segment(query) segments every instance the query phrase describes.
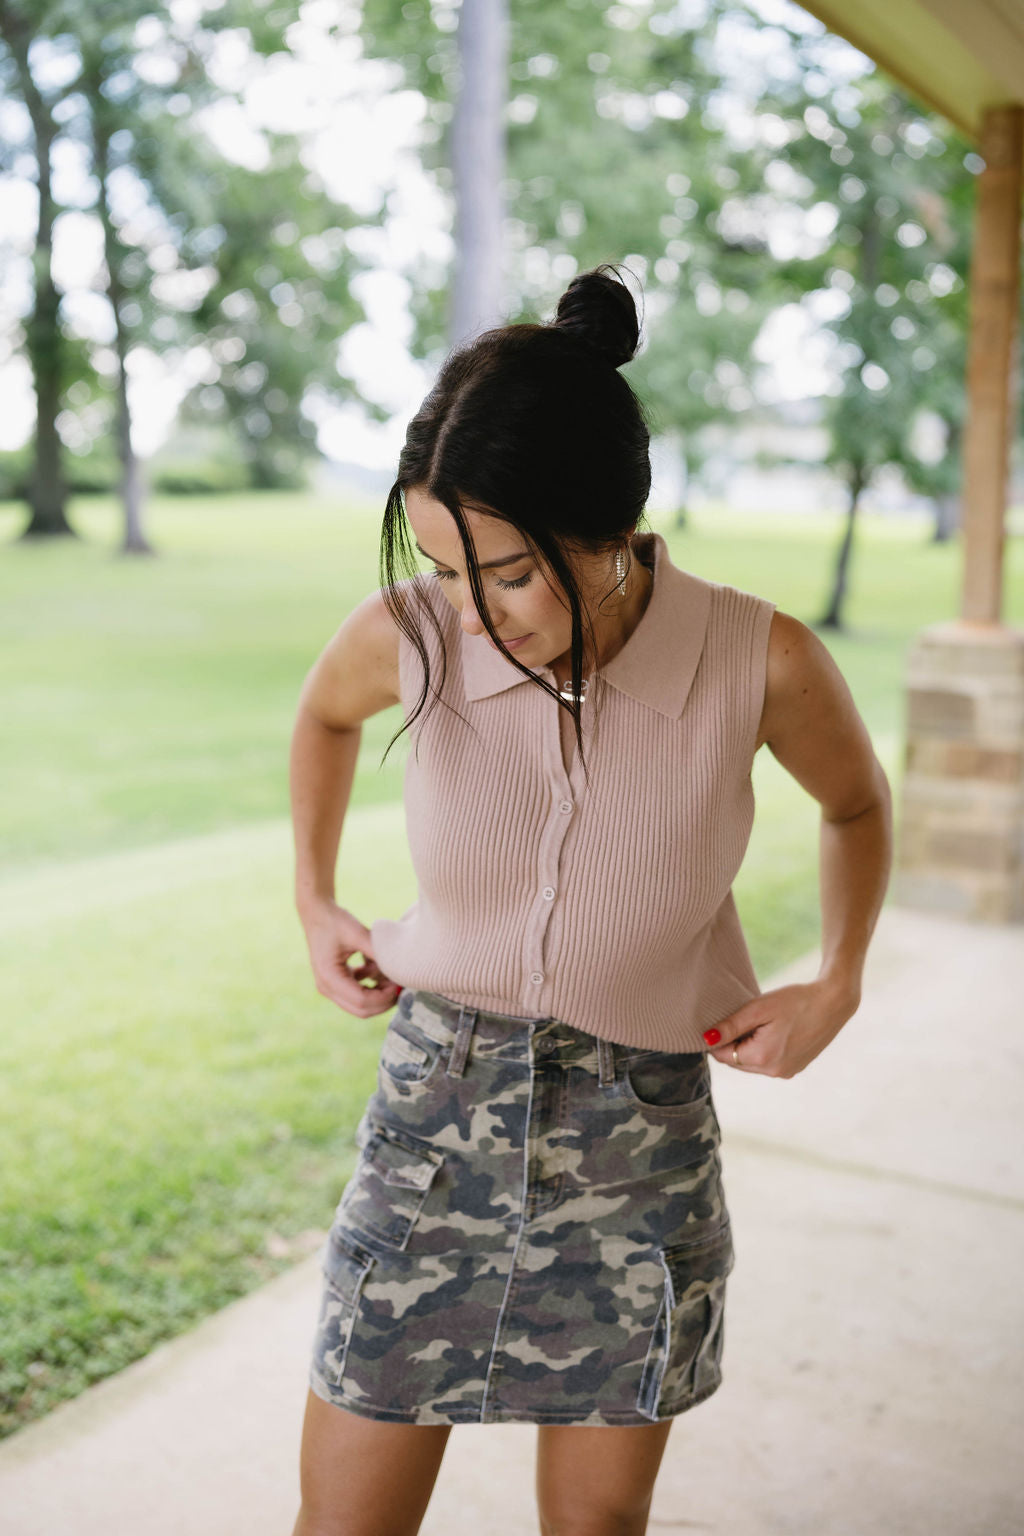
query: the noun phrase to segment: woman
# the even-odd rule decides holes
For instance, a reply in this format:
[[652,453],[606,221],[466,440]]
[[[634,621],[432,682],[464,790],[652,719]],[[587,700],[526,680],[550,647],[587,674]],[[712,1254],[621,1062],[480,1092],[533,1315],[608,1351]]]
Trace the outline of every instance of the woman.
[[[293,1536],[414,1536],[424,1515],[452,1424],[515,1421],[538,1424],[537,1498],[544,1536],[630,1536],[645,1531],[653,1486],[672,1421],[719,1386],[725,1281],[733,1256],[707,1055],[737,1070],[788,1077],[808,1066],[858,1008],[864,955],[885,891],[891,847],[889,787],[842,676],[814,633],[761,597],[689,575],[672,564],[663,538],[639,527],[650,485],[647,423],[618,367],[635,354],[639,330],[631,293],[605,266],[573,279],[551,324],[499,327],[454,352],[410,426],[384,519],[381,588],[350,613],[309,674],[301,698],[292,751],[297,902],[319,991],[361,1019],[397,1007],[383,1041],[377,1087],[357,1130],[361,1159],[340,1200],[324,1253],[324,1284],[302,1440],[302,1506]],[[815,981],[760,994],[730,891],[752,826],[751,759],[763,742],[821,805],[822,965]],[[398,920],[362,921],[334,901],[334,866],[364,720],[399,701],[412,739],[404,796],[419,901]],[[417,576],[404,521],[434,572]],[[396,550],[412,574],[396,578]]]

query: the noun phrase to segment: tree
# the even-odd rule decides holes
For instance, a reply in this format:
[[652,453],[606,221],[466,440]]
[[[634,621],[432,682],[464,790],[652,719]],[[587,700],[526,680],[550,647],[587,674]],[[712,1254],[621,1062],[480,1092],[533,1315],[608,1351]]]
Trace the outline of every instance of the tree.
[[506,155],[504,113],[506,98],[508,19],[506,0],[469,0],[460,7],[458,28],[459,86],[452,124],[452,165],[455,187],[457,237],[450,334],[455,343],[498,321],[502,296],[503,188]]
[[6,55],[0,53],[0,81],[6,94],[25,103],[31,130],[26,147],[34,158],[38,206],[32,265],[32,309],[24,329],[24,341],[36,398],[36,421],[29,491],[31,518],[24,535],[31,537],[72,533],[65,511],[66,492],[61,462],[61,446],[56,424],[65,380],[66,363],[64,339],[59,320],[60,300],[53,274],[53,233],[58,209],[52,190],[51,151],[60,130],[55,114],[61,93],[48,93],[37,83],[29,55],[37,31],[38,7],[0,0],[0,38],[6,47]]
[[[959,480],[958,447],[964,408],[965,291],[971,182],[969,145],[950,125],[917,107],[882,75],[868,72],[837,88],[821,52],[832,40],[792,36],[797,69],[764,96],[762,105],[777,121],[780,150],[776,175],[788,198],[802,207],[819,240],[815,253],[779,262],[779,278],[801,302],[817,311],[834,344],[835,390],[826,400],[825,422],[831,439],[827,459],[845,481],[848,512],[836,555],[832,586],[819,622],[822,628],[841,629],[859,506],[864,490],[884,465],[904,469],[911,484],[947,494]],[[947,454],[939,465],[928,466],[914,447],[914,424],[923,408],[937,412],[945,422]]]
[[[717,25],[731,7],[722,0],[707,0],[695,22],[685,23],[674,0],[655,0],[643,10],[589,0],[568,0],[560,6],[517,0],[511,5],[508,71],[504,317],[535,320],[576,271],[610,259],[625,260],[646,287],[649,343],[628,372],[646,396],[659,430],[675,436],[691,478],[701,469],[701,430],[709,421],[743,406],[754,366],[750,351],[765,311],[765,241],[734,233],[718,218],[724,201],[758,185],[763,152],[737,147],[708,107],[723,81],[713,50]],[[443,189],[453,187],[450,165],[458,142],[449,132],[461,77],[448,9],[392,0],[365,0],[362,36],[366,53],[400,63],[407,85],[423,92],[429,106],[422,161]],[[415,355],[434,359],[454,340],[447,323],[449,271],[412,271]]]
[[[311,386],[335,398],[351,398],[356,385],[337,370],[338,338],[365,314],[350,285],[361,263],[345,244],[344,226],[355,221],[350,212],[331,201],[303,163],[299,136],[265,134],[267,168],[253,172],[220,154],[205,129],[204,110],[230,94],[213,71],[218,35],[228,30],[253,59],[285,49],[287,29],[298,13],[297,0],[268,12],[257,0],[231,0],[193,23],[155,12],[141,0],[124,0],[100,13],[83,1],[3,0],[2,33],[22,95],[43,104],[34,136],[39,187],[49,189],[50,154],[58,133],[78,147],[94,187],[93,211],[102,229],[104,265],[97,279],[111,306],[113,347],[96,336],[72,337],[46,260],[37,258],[35,347],[31,351],[40,405],[36,455],[41,477],[59,481],[61,404],[67,416],[73,346],[90,359],[85,390],[91,407],[97,386],[113,391],[125,506],[124,550],[144,551],[138,471],[132,444],[128,381],[129,358],[142,347],[176,364],[199,348],[206,360],[189,409],[223,421],[236,434],[257,486],[295,479],[313,447],[315,426],[302,407]],[[40,250],[49,251],[56,206],[41,195]],[[65,519],[55,522],[34,505],[31,532],[71,531]],[[58,54],[66,64],[58,85],[46,90],[40,80]]]

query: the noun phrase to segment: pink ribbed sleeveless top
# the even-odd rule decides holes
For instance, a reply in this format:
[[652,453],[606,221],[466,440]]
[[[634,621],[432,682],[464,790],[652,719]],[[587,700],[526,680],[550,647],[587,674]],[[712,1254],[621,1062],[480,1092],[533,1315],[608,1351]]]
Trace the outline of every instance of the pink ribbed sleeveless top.
[[[632,551],[654,571],[648,606],[623,648],[591,678],[581,723],[590,787],[575,749],[569,771],[564,766],[556,704],[478,636],[467,635],[436,581],[415,577],[400,586],[431,604],[440,624],[448,670],[440,702],[413,724],[403,792],[409,841],[419,898],[398,920],[380,918],[370,925],[374,954],[384,973],[403,986],[425,989],[466,1005],[527,1018],[554,1017],[613,1042],[677,1052],[705,1050],[702,1031],[760,993],[731,889],[748,843],[754,814],[751,768],[764,697],[768,636],[774,604],[758,596],[687,573],[673,564],[661,534],[634,534]],[[400,693],[407,718],[419,695],[424,671],[412,644],[400,635]],[[419,617],[435,688],[441,677],[440,646],[429,619]],[[544,666],[535,671],[554,684],[554,674]]]

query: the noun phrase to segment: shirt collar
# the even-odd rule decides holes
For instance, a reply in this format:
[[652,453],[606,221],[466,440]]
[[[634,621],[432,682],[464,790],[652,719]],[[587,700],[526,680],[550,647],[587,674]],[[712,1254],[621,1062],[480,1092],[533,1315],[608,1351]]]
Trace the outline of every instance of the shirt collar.
[[[657,533],[644,532],[632,536],[633,555],[653,565],[653,587],[644,614],[622,648],[601,671],[601,677],[620,692],[674,720],[681,716],[701,656],[708,619],[712,584],[686,572],[672,563],[664,537]],[[480,635],[474,636],[460,630],[464,687],[467,700],[476,701],[529,681]],[[553,678],[547,666],[530,670],[552,682]]]

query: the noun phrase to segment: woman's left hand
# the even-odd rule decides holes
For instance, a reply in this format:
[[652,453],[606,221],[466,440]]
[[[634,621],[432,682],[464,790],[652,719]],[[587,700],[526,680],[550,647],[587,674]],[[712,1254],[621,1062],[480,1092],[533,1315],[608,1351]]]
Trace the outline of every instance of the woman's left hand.
[[803,1070],[831,1042],[860,1004],[859,992],[820,979],[809,983],[791,984],[761,994],[704,1033],[709,1052],[718,1061],[744,1071],[788,1079]]

